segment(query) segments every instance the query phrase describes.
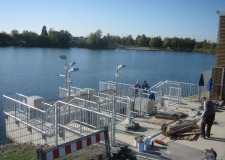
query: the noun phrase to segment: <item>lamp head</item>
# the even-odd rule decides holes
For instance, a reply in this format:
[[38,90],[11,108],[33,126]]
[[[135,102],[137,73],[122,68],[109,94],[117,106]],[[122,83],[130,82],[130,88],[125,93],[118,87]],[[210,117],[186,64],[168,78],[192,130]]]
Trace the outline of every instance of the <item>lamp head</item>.
[[79,71],[79,68],[71,68],[70,67],[69,72],[74,72]]
[[75,65],[76,63],[77,62],[73,62],[69,64],[71,67]]
[[60,77],[64,77],[66,76],[58,73],[58,76]]
[[58,56],[62,59],[67,59],[67,56],[64,54]]
[[126,67],[126,65],[118,65],[117,68],[118,70]]

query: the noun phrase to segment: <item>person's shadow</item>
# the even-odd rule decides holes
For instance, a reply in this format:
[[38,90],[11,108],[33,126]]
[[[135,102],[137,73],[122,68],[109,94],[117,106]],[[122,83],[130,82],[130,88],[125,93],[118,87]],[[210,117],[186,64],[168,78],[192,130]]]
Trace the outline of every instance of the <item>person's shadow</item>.
[[160,157],[162,160],[173,160],[171,159],[163,156],[163,154],[159,151],[163,150],[167,150],[167,147],[165,146],[151,146],[151,149],[148,151],[144,151],[144,153],[146,153],[156,156]]
[[225,138],[212,137],[208,137],[210,138],[207,138],[207,140],[217,141],[221,142],[225,142]]

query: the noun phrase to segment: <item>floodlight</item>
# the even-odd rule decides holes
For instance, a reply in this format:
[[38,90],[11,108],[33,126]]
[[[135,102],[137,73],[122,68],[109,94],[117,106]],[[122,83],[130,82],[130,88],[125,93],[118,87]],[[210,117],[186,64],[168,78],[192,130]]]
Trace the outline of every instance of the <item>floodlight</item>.
[[67,56],[64,54],[58,56],[62,59],[67,59]]
[[72,72],[79,71],[79,68],[71,68],[70,67],[69,72]]
[[69,64],[71,67],[77,63],[75,62],[73,62]]
[[126,65],[118,65],[117,68],[118,70],[126,67]]
[[59,75],[57,76],[64,77],[66,76],[62,74],[58,74]]

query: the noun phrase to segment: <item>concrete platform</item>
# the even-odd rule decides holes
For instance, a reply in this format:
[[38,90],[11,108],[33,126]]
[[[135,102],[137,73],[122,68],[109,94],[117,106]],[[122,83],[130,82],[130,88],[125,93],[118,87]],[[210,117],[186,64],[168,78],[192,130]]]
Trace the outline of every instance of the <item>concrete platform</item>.
[[[116,125],[116,138],[117,142],[122,143],[128,144],[132,150],[133,151],[129,153],[134,156],[138,159],[169,159],[173,160],[177,159],[178,160],[203,159],[204,155],[205,149],[209,149],[213,148],[217,153],[217,160],[225,160],[225,110],[220,109],[216,112],[215,123],[212,127],[211,133],[211,137],[206,139],[202,139],[201,137],[198,137],[192,141],[184,140],[175,140],[170,137],[166,137],[161,134],[161,127],[162,123],[166,123],[170,125],[174,125],[176,123],[171,120],[157,120],[152,116],[146,116],[134,118],[135,122],[139,123],[141,127],[136,131],[131,131],[125,132],[125,126],[128,122],[126,120]],[[166,110],[173,110],[178,112],[182,112],[188,114],[188,117],[185,119],[199,119],[198,124],[200,126],[201,121],[199,116],[194,116],[190,109],[194,109],[203,112],[199,109],[200,103],[198,102],[193,102],[182,100],[181,104],[168,107],[161,109],[161,111]],[[153,140],[156,139],[163,140],[168,146],[164,146],[156,144],[152,147],[150,151],[139,152],[137,151],[135,137],[142,135],[147,136],[151,136]]]

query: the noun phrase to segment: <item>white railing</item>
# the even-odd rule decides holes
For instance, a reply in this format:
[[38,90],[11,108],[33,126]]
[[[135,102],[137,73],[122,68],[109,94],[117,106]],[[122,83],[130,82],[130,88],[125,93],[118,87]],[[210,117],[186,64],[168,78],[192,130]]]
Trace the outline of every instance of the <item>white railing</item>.
[[[69,104],[61,101],[57,101],[56,103],[52,105],[45,103],[44,104],[43,110],[29,105],[16,99],[10,97],[3,94],[3,102],[6,126],[6,132],[8,137],[14,141],[18,143],[28,143],[41,144],[56,145],[67,142],[69,140],[78,138],[81,136],[87,135],[100,129],[107,125],[110,129],[111,123],[111,116],[107,114],[98,112],[98,110],[93,110],[86,106],[96,106],[95,102],[88,101],[86,100],[82,100],[83,102],[79,102],[81,106],[77,106],[73,104]],[[83,103],[86,105],[81,105]]]

